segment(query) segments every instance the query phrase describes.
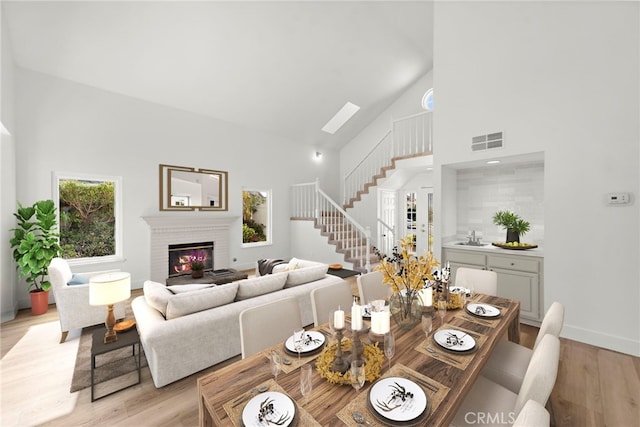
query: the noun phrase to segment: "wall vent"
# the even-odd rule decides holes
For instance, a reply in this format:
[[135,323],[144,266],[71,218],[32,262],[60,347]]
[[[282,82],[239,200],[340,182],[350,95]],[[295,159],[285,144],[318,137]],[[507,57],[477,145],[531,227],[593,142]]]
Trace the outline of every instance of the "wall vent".
[[490,149],[501,148],[503,145],[503,131],[494,133],[472,137],[472,142],[471,147],[472,151],[480,151]]

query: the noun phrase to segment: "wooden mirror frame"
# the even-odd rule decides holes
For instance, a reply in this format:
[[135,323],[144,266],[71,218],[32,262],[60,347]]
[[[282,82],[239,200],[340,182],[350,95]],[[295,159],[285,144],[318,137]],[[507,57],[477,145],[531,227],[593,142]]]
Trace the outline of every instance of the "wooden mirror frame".
[[[197,210],[206,211],[228,211],[228,173],[224,171],[194,168],[161,164],[159,166],[159,207],[160,211],[193,211]],[[218,201],[217,205],[177,205],[173,203],[176,198],[187,197],[187,195],[177,195],[172,193],[172,174],[176,174],[193,173],[196,178],[199,174],[207,176],[211,175],[217,176],[218,180],[217,191]]]

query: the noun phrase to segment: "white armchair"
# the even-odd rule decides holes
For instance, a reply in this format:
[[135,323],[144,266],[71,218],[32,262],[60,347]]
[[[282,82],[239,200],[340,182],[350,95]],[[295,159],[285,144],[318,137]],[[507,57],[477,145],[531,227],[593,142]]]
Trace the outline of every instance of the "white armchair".
[[[67,285],[73,276],[73,274],[67,262],[61,258],[54,258],[48,268],[49,276],[56,305],[61,328],[61,336],[60,343],[65,342],[69,331],[75,329],[91,326],[105,322],[107,312],[106,307],[89,305],[89,284]],[[120,319],[125,317],[125,302],[115,304],[114,311],[116,319]],[[92,273],[83,273],[82,275],[87,277],[104,272],[94,272]]]

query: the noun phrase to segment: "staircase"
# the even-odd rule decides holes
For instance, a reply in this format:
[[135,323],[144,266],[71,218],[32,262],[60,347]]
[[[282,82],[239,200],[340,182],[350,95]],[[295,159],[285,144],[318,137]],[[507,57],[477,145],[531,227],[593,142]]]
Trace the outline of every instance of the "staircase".
[[315,228],[319,229],[321,235],[327,237],[328,243],[335,246],[337,252],[343,254],[345,262],[353,265],[353,269],[364,273],[371,271],[371,265],[378,262],[378,258],[373,251],[373,246],[377,244],[372,238],[370,226],[361,226],[346,212],[353,207],[356,202],[382,179],[386,177],[389,171],[396,168],[396,163],[401,160],[432,154],[431,122],[432,118],[431,112],[423,112],[393,121],[391,129],[351,172],[344,177],[343,207],[335,202],[320,188],[318,182],[292,185],[292,199],[291,220],[313,220]]

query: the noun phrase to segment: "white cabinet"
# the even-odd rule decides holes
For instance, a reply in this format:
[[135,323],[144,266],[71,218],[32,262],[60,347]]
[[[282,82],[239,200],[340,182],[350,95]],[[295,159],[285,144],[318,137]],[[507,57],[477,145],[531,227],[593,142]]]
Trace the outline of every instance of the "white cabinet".
[[450,262],[452,281],[455,285],[455,271],[462,266],[472,268],[486,269],[497,272],[498,278],[498,296],[521,301],[521,318],[524,322],[539,325],[542,318],[543,292],[543,258],[512,254],[495,254],[491,248],[486,251],[476,249],[472,250],[443,248],[443,263]]

